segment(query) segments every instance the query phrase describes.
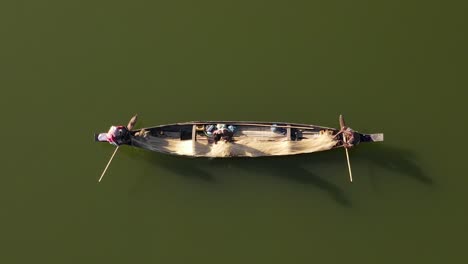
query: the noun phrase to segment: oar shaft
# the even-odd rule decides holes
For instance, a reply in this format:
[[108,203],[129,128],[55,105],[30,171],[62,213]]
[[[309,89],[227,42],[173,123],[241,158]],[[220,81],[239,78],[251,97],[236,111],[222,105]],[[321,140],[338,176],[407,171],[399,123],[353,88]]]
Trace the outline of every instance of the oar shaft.
[[348,150],[346,147],[345,149],[347,160],[348,166],[350,179],[351,183],[353,181],[351,168],[349,156]]
[[[351,168],[349,155],[347,145],[346,147],[347,143],[347,138],[345,133],[342,134],[342,135],[345,151],[347,159],[348,168],[349,170],[350,182],[354,181],[353,180],[352,177],[352,173]],[[340,115],[340,120],[341,122],[342,118]]]
[[117,146],[114,152],[106,166],[103,172],[98,181],[99,182],[101,181],[107,170],[114,157],[117,152],[117,150],[120,148],[118,147]]

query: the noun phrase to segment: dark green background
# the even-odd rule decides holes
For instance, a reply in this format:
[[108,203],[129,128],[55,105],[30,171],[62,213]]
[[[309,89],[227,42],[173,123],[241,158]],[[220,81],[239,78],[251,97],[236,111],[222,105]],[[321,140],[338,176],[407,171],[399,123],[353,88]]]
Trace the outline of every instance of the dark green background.
[[[2,171],[0,179],[0,263],[373,263],[464,263],[468,259],[466,248],[468,232],[466,156],[468,135],[466,114],[467,58],[467,5],[460,1],[22,1],[3,1],[0,5],[0,74],[2,126]],[[111,124],[125,124],[134,113],[140,113],[139,127],[193,120],[249,120],[298,122],[337,127],[339,113],[344,114],[349,125],[362,132],[384,132],[386,141],[381,144],[362,145],[350,152],[355,182],[349,185],[344,152],[340,150],[294,157],[222,160],[189,159],[167,156],[127,147],[121,149],[102,183],[97,185],[97,179],[113,150],[109,144],[94,144],[92,133],[106,131]]]

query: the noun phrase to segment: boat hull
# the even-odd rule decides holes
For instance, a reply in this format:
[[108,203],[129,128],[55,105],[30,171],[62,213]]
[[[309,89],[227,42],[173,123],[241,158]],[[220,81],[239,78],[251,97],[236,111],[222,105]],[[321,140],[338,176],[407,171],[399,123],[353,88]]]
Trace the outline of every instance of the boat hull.
[[[130,131],[130,137],[127,145],[167,154],[194,157],[222,158],[237,157],[252,157],[296,155],[328,150],[343,147],[341,135],[336,136],[339,130],[335,128],[304,124],[279,122],[218,121],[194,121],[192,122],[180,123],[150,127]],[[232,138],[228,141],[221,140],[216,142],[208,130],[217,124],[224,124],[232,130]],[[362,134],[355,131],[356,145],[360,142],[368,142],[383,141],[383,134]]]

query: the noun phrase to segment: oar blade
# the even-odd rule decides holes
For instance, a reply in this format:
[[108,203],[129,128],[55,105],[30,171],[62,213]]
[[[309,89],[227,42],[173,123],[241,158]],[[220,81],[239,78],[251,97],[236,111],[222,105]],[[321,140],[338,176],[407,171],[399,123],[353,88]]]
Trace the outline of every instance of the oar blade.
[[340,115],[339,118],[340,127],[342,130],[345,126],[345,121],[342,115]]
[[127,129],[130,130],[132,130],[136,123],[138,118],[138,115],[137,114],[132,117],[127,125]]

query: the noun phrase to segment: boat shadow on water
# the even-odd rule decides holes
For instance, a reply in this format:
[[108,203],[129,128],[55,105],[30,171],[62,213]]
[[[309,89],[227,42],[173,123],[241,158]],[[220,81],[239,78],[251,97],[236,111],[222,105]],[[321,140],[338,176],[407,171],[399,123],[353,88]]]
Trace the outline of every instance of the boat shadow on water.
[[[340,205],[347,207],[351,207],[351,202],[345,194],[343,190],[330,181],[324,179],[305,167],[304,164],[310,164],[312,155],[302,155],[286,157],[270,157],[248,158],[222,158],[218,159],[196,158],[181,157],[143,151],[138,150],[136,151],[126,151],[124,155],[133,159],[145,160],[158,169],[168,170],[172,174],[186,178],[187,180],[215,184],[219,183],[231,176],[236,177],[243,177],[243,175],[250,175],[247,177],[258,176],[262,177],[265,175],[279,178],[299,184],[309,186],[313,186],[321,190]],[[148,179],[143,181],[147,183]],[[320,159],[315,162],[319,163]]]
[[[213,184],[223,181],[223,170],[243,171],[251,175],[266,175],[280,178],[306,186],[312,186],[320,190],[340,205],[346,207],[351,207],[352,203],[343,189],[333,182],[340,180],[340,186],[344,185],[343,181],[347,181],[346,164],[342,150],[336,150],[303,155],[283,157],[237,158],[208,159],[204,158],[191,158],[174,156],[143,151],[128,151],[126,156],[133,158],[142,158],[157,168],[161,168],[179,176],[192,180]],[[431,185],[435,182],[424,173],[417,163],[415,155],[409,150],[376,144],[361,146],[353,150],[351,154],[351,162],[359,167],[366,163],[370,167],[377,167],[411,179],[426,185]],[[343,167],[343,173],[338,180],[336,171],[332,169],[329,175],[323,175],[329,169],[338,166]],[[372,169],[369,175],[371,179],[379,176]],[[364,176],[360,171],[360,177],[355,176],[355,182]]]
[[[346,207],[351,207],[352,203],[343,190],[334,183],[332,179],[327,180],[322,177],[315,171],[308,168],[315,165],[311,164],[310,155],[298,155],[300,156],[282,157],[273,157],[244,160],[238,160],[238,166],[239,168],[250,172],[257,173],[279,178],[306,186],[312,186],[320,190],[340,205]],[[324,157],[317,157],[326,153],[316,153],[317,159],[314,163],[318,166],[320,161]]]
[[161,169],[169,171],[175,175],[184,177],[190,180],[200,181],[208,183],[216,183],[217,181],[216,177],[208,169],[204,169],[204,164],[208,161],[205,159],[199,159],[176,156],[165,154],[151,152],[144,150],[132,150],[128,152],[127,151],[126,156],[134,159],[145,160],[152,165],[157,169]]
[[435,181],[426,174],[424,172],[418,164],[418,159],[416,154],[412,150],[377,144],[366,146],[354,152],[353,160],[360,163],[367,163],[371,171],[370,176],[372,178],[380,177],[376,173],[373,167],[379,167],[385,170],[392,172],[392,175],[397,175],[409,178],[425,185],[434,185]]

